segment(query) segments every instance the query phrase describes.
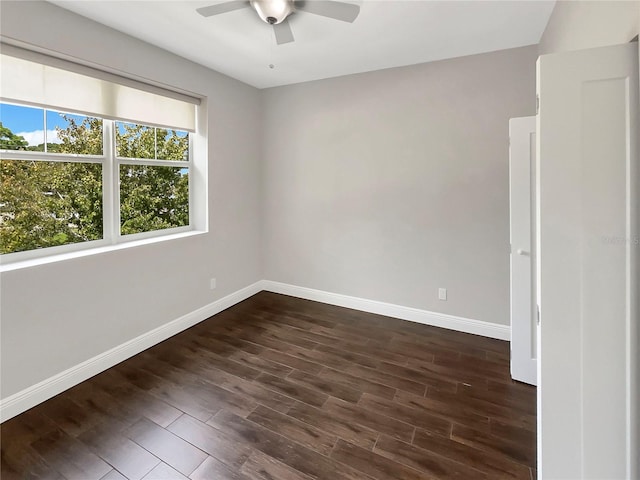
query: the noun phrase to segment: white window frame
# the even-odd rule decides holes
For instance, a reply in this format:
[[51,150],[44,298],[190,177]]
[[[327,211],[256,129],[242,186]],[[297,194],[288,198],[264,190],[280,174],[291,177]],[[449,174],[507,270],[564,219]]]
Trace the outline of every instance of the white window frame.
[[[103,235],[102,239],[10,253],[0,255],[0,260],[2,265],[93,249],[160,237],[169,236],[194,231],[194,189],[193,185],[194,161],[194,134],[187,131],[189,140],[188,159],[183,161],[175,160],[137,159],[117,156],[115,127],[116,122],[133,123],[127,120],[114,120],[102,118],[103,148],[103,155],[89,155],[0,149],[0,160],[36,161],[68,163],[89,163],[102,165]],[[120,190],[119,171],[122,164],[129,165],[166,166],[188,169],[189,180],[188,184],[189,192],[189,225],[125,235],[121,235],[120,214]],[[46,133],[46,112],[50,111],[85,116],[92,116],[82,112],[62,111],[58,108],[37,105],[44,110],[44,129]],[[4,103],[27,107],[32,105],[14,102],[2,101]],[[149,128],[172,129],[169,127],[156,127],[149,125]],[[47,138],[45,134],[44,143],[46,151]]]
[[[114,124],[118,121],[104,120],[110,122],[111,126],[109,133],[112,137],[109,142],[112,150],[112,187],[114,191],[112,197],[113,202],[111,206],[115,219],[112,223],[114,231],[111,234],[114,244],[130,241],[152,238],[159,236],[185,232],[193,230],[192,210],[193,204],[192,170],[193,164],[193,135],[188,131],[189,145],[188,152],[189,156],[186,161],[172,160],[142,159],[123,157],[116,156],[117,150],[115,131],[117,127]],[[188,204],[189,214],[189,225],[126,235],[121,235],[120,201],[119,174],[121,165],[167,166],[177,168],[187,168],[189,176],[189,200]],[[157,128],[152,126],[147,126],[150,128]],[[158,141],[154,134],[155,141]],[[103,132],[107,130],[103,127]]]

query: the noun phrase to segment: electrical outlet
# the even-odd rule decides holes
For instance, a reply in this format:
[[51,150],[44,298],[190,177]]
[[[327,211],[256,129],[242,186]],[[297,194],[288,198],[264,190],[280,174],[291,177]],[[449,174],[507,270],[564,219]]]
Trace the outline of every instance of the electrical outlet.
[[215,278],[211,278],[210,281],[210,289],[212,290],[216,289],[216,280]]
[[438,296],[439,300],[443,300],[446,301],[447,299],[447,289],[445,288],[439,288],[438,291]]

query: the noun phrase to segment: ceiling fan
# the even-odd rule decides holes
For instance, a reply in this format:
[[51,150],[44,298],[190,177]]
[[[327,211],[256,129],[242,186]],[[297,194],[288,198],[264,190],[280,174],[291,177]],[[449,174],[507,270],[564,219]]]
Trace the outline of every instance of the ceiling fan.
[[294,38],[289,22],[289,16],[297,11],[301,11],[351,23],[356,19],[361,8],[354,4],[330,0],[309,0],[305,1],[289,0],[233,0],[196,9],[199,14],[205,17],[213,16],[248,7],[252,7],[263,21],[273,26],[277,45],[293,42]]

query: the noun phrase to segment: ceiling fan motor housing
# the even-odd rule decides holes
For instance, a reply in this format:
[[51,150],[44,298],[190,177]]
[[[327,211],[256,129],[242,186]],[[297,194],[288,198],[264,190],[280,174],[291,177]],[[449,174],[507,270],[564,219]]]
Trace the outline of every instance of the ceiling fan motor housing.
[[334,0],[299,1],[293,0],[231,0],[195,9],[199,14],[205,17],[213,16],[249,7],[253,8],[261,19],[266,23],[273,26],[276,41],[278,45],[294,42],[294,36],[288,21],[289,16],[299,10],[312,14],[318,15],[333,19],[351,23],[357,18],[360,11],[360,5]]
[[251,0],[250,4],[256,11],[262,20],[271,25],[278,24],[285,20],[294,10],[293,0]]

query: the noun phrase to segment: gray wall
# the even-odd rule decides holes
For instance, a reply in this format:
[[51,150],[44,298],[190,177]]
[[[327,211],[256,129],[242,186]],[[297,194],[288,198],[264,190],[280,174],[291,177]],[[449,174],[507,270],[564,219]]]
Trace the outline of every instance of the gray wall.
[[637,0],[625,1],[592,1],[578,0],[562,1],[557,2],[539,44],[539,53],[543,54],[582,49],[592,48],[629,42],[640,31],[640,4]]
[[[535,114],[535,64],[538,46],[521,48],[270,89],[263,94],[264,160],[265,279],[501,324],[509,324],[509,271],[508,118]],[[438,301],[437,287],[448,287],[449,301]]]
[[[253,88],[47,3],[2,1],[1,35],[208,96],[209,167],[209,234],[1,273],[1,356],[2,398],[8,396],[261,279],[261,155],[261,143],[253,141],[261,132],[259,91]],[[212,292],[209,288],[209,277],[217,277],[218,288]]]

